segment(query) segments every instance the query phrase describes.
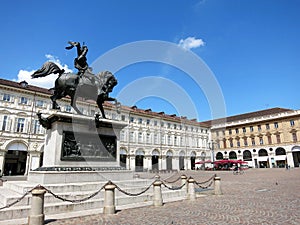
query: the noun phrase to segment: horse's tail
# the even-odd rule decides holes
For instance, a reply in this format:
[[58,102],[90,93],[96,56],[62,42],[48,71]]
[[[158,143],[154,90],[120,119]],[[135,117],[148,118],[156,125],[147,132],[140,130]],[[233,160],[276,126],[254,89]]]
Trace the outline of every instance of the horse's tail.
[[64,69],[60,69],[55,63],[51,62],[47,61],[49,62],[44,63],[41,69],[38,70],[34,72],[31,76],[33,78],[44,77],[53,73],[56,74],[57,72],[60,76],[63,72],[64,74]]

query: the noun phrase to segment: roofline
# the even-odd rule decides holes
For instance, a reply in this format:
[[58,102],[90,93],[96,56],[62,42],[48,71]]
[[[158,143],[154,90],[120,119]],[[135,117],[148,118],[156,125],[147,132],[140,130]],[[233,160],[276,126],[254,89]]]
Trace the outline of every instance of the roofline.
[[[163,112],[154,112],[150,109],[141,109],[135,106],[131,107],[123,105],[122,104],[121,109],[121,110],[128,111],[128,113],[133,112],[136,116],[136,114],[140,114],[144,116],[154,117],[175,122],[180,122],[183,124],[194,125],[198,125],[205,128],[209,128],[210,126],[206,123],[197,121],[196,119],[188,119],[187,117],[183,116],[178,116],[175,114],[170,115]],[[8,86],[14,89],[17,89],[23,91],[31,92],[37,94],[37,93],[50,96],[52,93],[51,91],[45,88],[40,87],[32,85],[26,85],[26,87],[22,87],[21,83],[24,81],[18,82],[4,79],[0,78],[0,86],[4,86],[5,89]],[[109,108],[113,108],[113,104],[106,102],[103,105]],[[79,101],[84,103],[86,102],[84,101]],[[95,104],[96,106],[96,101]]]

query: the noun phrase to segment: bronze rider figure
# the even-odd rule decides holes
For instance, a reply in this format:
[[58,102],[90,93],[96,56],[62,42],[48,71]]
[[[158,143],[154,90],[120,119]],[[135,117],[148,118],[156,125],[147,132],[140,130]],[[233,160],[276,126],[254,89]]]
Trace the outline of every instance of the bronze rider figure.
[[67,46],[66,49],[69,50],[76,46],[77,50],[77,58],[75,58],[74,62],[75,68],[79,69],[78,70],[78,73],[79,77],[83,77],[82,76],[88,68],[87,58],[86,57],[88,50],[87,46],[83,44],[83,46],[81,46],[79,42],[75,42],[69,41],[70,46]]

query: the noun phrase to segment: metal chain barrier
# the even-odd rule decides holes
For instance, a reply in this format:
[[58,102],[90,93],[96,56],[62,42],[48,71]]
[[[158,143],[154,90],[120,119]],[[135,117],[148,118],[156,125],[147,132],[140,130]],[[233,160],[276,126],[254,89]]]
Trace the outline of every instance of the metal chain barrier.
[[[180,178],[181,175],[180,172],[176,172],[175,174],[175,172],[163,180],[166,182],[169,182],[167,180],[172,178],[173,177],[177,176],[178,174]],[[177,181],[176,179],[175,183]],[[171,183],[170,181],[169,183]],[[173,182],[172,181],[172,183],[173,183]]]
[[[195,182],[195,183],[199,188],[206,189],[212,185],[213,184],[213,180],[217,175],[216,174],[214,175],[206,181],[202,182]],[[206,186],[202,186],[202,184],[209,183],[207,182],[211,182]]]
[[122,193],[129,196],[137,196],[142,194],[149,190],[155,181],[151,183],[149,187],[148,187],[144,190],[138,193],[130,193],[123,190],[115,184],[113,185],[115,185],[117,190],[118,190]]
[[195,183],[199,188],[206,189],[209,187],[213,184],[213,181],[212,181],[206,186],[202,186],[198,184],[200,183],[195,182]]
[[73,203],[77,203],[89,200],[90,199],[97,195],[103,188],[104,190],[104,188],[107,183],[104,185],[98,190],[89,196],[85,197],[81,199],[70,199],[64,198],[56,194],[55,194],[50,190],[44,187],[45,190],[50,194],[56,198],[61,200],[64,201],[70,202]]
[[188,182],[186,182],[180,186],[178,187],[170,187],[165,184],[166,183],[162,181],[162,183],[164,186],[165,187],[170,190],[179,190],[183,188],[186,184]]
[[218,175],[214,174],[213,176],[206,181],[202,182],[196,182],[197,185],[203,184],[207,183],[212,180]]
[[[98,190],[90,195],[81,199],[70,199],[64,198],[54,193],[50,190],[41,185],[38,185],[31,189],[27,191],[19,198],[11,203],[6,205],[7,206],[0,207],[0,210],[11,207],[19,202],[23,199],[35,189],[43,189],[54,197],[63,201],[74,203],[78,203],[89,200],[90,199],[94,197],[98,194],[100,193],[100,191],[104,189],[107,184],[113,184],[115,185],[117,190],[118,190],[122,193],[129,196],[138,196],[148,191],[154,183],[155,181],[153,182],[146,188],[142,191],[138,193],[130,193],[123,190],[117,185],[109,181]],[[173,181],[159,180],[162,182],[163,186],[170,190],[179,190],[183,188],[187,183],[187,180],[185,183],[178,187],[171,187],[166,184],[167,183],[174,183],[180,180],[181,178],[180,176],[179,178]],[[213,184],[213,180],[216,176],[216,174],[210,178],[206,181],[202,182],[195,182],[196,185],[203,189],[205,189],[209,187]],[[204,184],[207,183],[210,182],[207,186],[203,186],[200,184]]]
[[7,205],[0,208],[0,210],[11,207],[12,206],[16,204],[26,197],[27,195],[31,193],[31,191],[38,188],[39,189],[43,187],[40,185],[38,185],[33,188],[27,191],[25,191],[27,192],[22,195],[24,196],[22,196],[16,200],[11,203],[7,204]]
[[170,184],[173,183],[175,183],[181,179],[180,175],[176,180],[172,181],[167,181],[166,179],[164,180],[163,181]]
[[[27,191],[26,192],[24,195],[13,202],[4,206],[0,208],[0,210],[11,207],[19,202],[29,194],[35,189],[43,189],[54,197],[60,200],[73,203],[78,203],[86,201],[94,197],[102,191],[107,184],[113,184],[113,183],[109,181],[98,190],[90,195],[81,199],[70,199],[64,198],[52,192],[52,191],[45,187],[41,185],[38,185],[31,189]],[[140,195],[144,193],[150,189],[154,182],[153,182],[144,190],[138,193],[130,193],[123,190],[115,184],[114,184],[119,191],[127,195],[132,196],[136,196]]]

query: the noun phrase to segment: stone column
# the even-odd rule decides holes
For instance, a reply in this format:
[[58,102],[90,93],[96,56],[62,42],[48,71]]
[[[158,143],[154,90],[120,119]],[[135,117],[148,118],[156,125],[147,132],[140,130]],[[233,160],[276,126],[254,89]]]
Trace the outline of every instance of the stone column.
[[25,170],[24,175],[28,175],[29,169],[30,171],[31,163],[31,153],[28,147],[27,151],[26,164],[26,166]]
[[186,159],[187,163],[186,161],[186,165],[185,170],[191,170],[192,169],[191,162],[191,158],[187,156]]
[[187,177],[185,175],[181,175],[181,186],[184,185],[182,189],[185,194],[189,191],[188,190]]
[[0,178],[2,174],[3,176],[4,170],[4,166],[5,162],[4,158],[5,160],[5,155],[6,151],[3,149],[4,150],[0,149],[0,168],[1,172],[0,173]]
[[131,155],[130,156],[130,169],[131,171],[135,171],[135,155],[133,154]]
[[117,133],[118,133],[118,134],[116,138],[117,145],[116,146],[116,160],[119,166],[120,164],[120,138],[119,140],[120,136],[119,137],[120,132],[119,129]]
[[40,163],[40,158],[41,152],[33,151],[35,152],[30,152],[30,159],[31,157],[30,163],[31,161],[30,166],[30,170],[33,170],[38,168]]
[[153,199],[153,205],[156,206],[162,206],[163,204],[162,196],[161,187],[162,182],[160,180],[156,180],[153,184],[153,194],[154,192]]
[[46,192],[46,190],[42,189],[35,189],[31,191],[32,195],[32,198],[30,215],[28,217],[28,225],[43,225],[45,216],[44,213],[44,195]]
[[126,169],[129,170],[130,170],[130,155],[129,154],[130,154],[128,150],[128,154],[126,157]]
[[186,154],[184,157],[184,170],[189,170],[190,168],[190,160],[188,156]]
[[145,155],[144,160],[145,160],[144,163],[145,161],[144,165],[144,169],[148,169],[146,170],[148,171],[152,169],[152,156],[150,155]]
[[215,177],[214,180],[214,187],[215,195],[222,195],[221,186],[221,178],[219,177]]
[[268,158],[269,168],[273,168],[272,162],[271,158],[274,158],[274,156],[269,156]]
[[188,200],[193,201],[195,201],[196,200],[195,189],[194,185],[195,181],[193,178],[189,178],[188,181]]
[[103,213],[106,214],[115,214],[115,190],[116,186],[110,181],[105,185],[104,190],[105,188],[104,204]]
[[164,154],[163,156],[159,156],[159,157],[161,161],[160,166],[161,164],[161,169],[164,170],[166,170],[167,169],[166,164],[166,157]]
[[287,151],[286,152],[287,156],[286,154],[286,158],[288,165],[290,165],[291,168],[295,168],[293,167],[298,166],[294,164],[293,155],[291,150],[291,147],[289,147],[290,149]]
[[172,168],[179,171],[180,170],[179,165],[179,157],[177,156],[173,156],[172,159]]

